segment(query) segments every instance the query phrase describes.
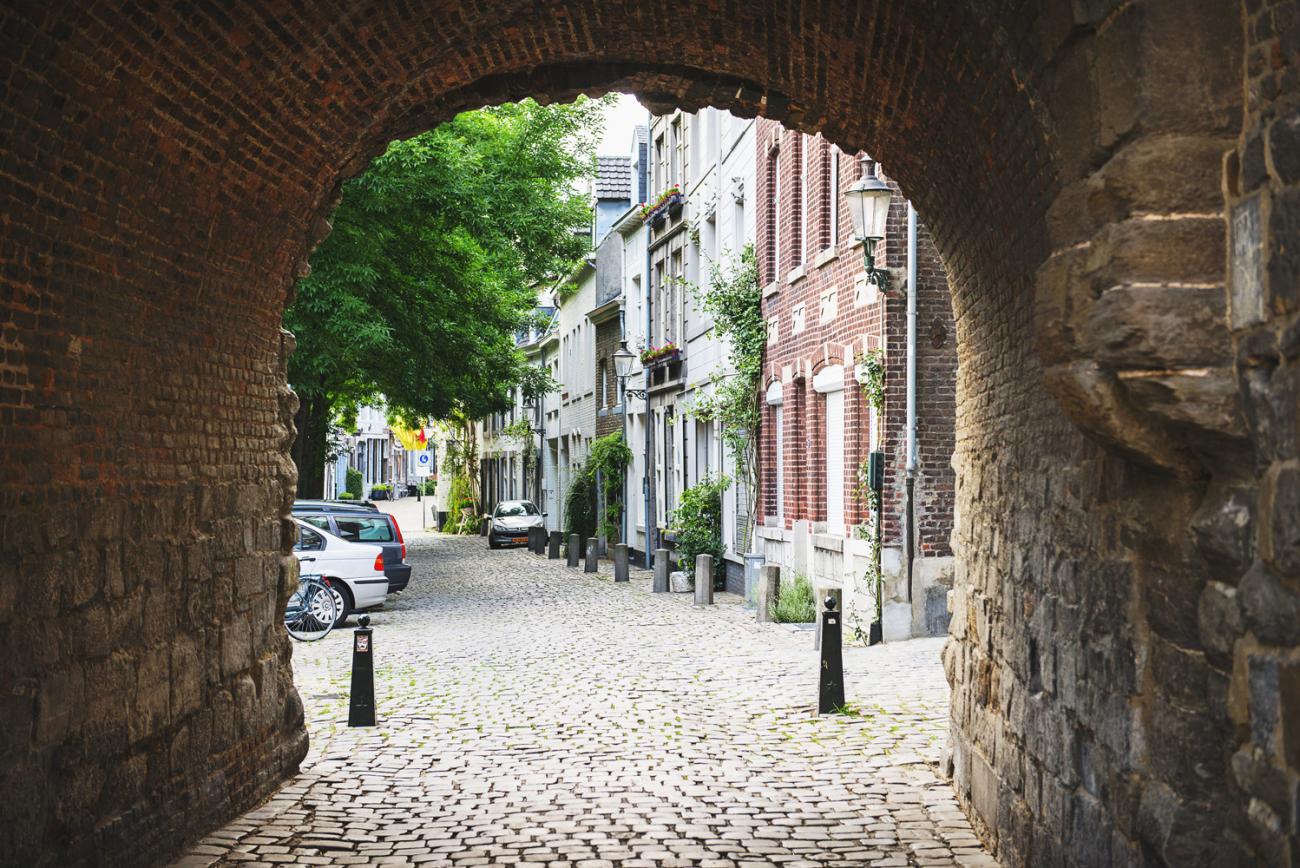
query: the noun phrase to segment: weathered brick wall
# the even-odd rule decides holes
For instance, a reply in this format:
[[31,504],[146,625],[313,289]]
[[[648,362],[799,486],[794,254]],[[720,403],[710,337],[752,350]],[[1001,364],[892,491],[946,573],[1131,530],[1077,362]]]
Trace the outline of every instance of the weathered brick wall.
[[[945,661],[954,687],[952,745],[956,785],[1008,864],[1265,864],[1294,830],[1293,686],[1295,561],[1294,190],[1294,3],[1235,4],[1041,0],[919,0],[905,4],[563,2],[378,5],[273,0],[151,10],[111,0],[98,4],[9,4],[0,15],[0,679],[0,862],[144,862],[259,797],[301,757],[302,735],[276,608],[289,574],[281,516],[292,486],[278,320],[342,183],[393,138],[428,128],[460,109],[530,94],[553,100],[611,88],[636,90],[655,108],[712,104],[769,117],[878,157],[925,216],[950,278],[958,352],[956,607]],[[1233,202],[1259,196],[1265,323],[1225,328],[1223,153],[1238,150]]]
[[[878,444],[887,460],[883,531],[886,545],[900,545],[904,532],[906,493],[906,312],[907,202],[899,191],[892,202],[884,242],[877,250],[877,265],[895,270],[892,293],[858,301],[858,279],[864,269],[862,248],[854,242],[852,220],[841,194],[834,201],[831,160],[837,160],[840,191],[857,179],[860,169],[858,157],[840,152],[823,139],[784,129],[775,121],[761,120],[758,126],[756,200],[761,203],[755,230],[761,280],[765,284],[763,313],[772,335],[765,358],[765,384],[779,383],[787,398],[783,415],[784,488],[781,515],[787,528],[797,520],[826,521],[825,397],[811,390],[811,375],[829,364],[845,366],[844,486],[846,524],[867,524],[870,513],[858,482],[859,469],[870,452],[868,402],[852,375],[857,357],[872,348],[884,351],[886,390]],[[916,509],[919,550],[924,554],[949,555],[955,478],[950,461],[954,447],[956,348],[949,289],[940,259],[928,232],[918,220],[917,271],[918,282],[917,403],[918,461]],[[775,412],[768,408],[761,443],[764,517],[777,517]],[[819,310],[828,292],[835,292],[835,316],[822,323]],[[805,391],[797,412],[787,396],[791,391]],[[794,333],[795,310],[802,310],[803,329]]]
[[[595,338],[595,374],[597,415],[595,431],[598,438],[621,430],[622,415],[612,410],[618,403],[618,386],[617,375],[612,357],[618,350],[621,337],[621,330],[618,314],[597,324]],[[605,396],[601,396],[601,381],[600,372],[602,363],[606,366]]]

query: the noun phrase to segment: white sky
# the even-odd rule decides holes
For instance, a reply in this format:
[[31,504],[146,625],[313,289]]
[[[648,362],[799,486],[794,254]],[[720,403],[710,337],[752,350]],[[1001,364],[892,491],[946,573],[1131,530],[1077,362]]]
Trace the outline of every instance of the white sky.
[[603,137],[597,149],[597,154],[603,156],[615,155],[617,156],[630,155],[633,128],[637,125],[647,123],[648,111],[639,104],[633,96],[626,94],[619,94],[617,104],[605,112],[605,128]]

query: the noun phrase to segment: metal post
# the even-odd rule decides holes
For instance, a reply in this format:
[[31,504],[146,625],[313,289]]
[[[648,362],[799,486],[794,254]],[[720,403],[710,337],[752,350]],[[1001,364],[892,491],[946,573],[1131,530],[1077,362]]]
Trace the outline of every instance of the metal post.
[[696,558],[694,579],[694,603],[696,606],[713,605],[713,556],[708,554],[699,554]]
[[368,615],[362,614],[357,618],[358,628],[354,630],[354,635],[348,727],[367,726],[374,726],[376,722],[374,693],[372,629],[369,627],[370,619]]
[[598,537],[590,537],[587,541],[584,569],[585,573],[593,573],[597,572],[598,562]]
[[655,549],[653,560],[653,593],[667,593],[669,589],[669,572],[670,566],[668,549]]
[[567,566],[571,567],[575,567],[579,566],[580,538],[578,534],[570,534],[568,538]]
[[558,530],[552,530],[549,535],[549,540],[548,559],[559,559],[562,542],[562,532]]
[[613,561],[614,559],[614,582],[629,582],[629,558],[628,547],[626,543],[618,543],[614,545]]
[[842,656],[842,639],[840,614],[836,609],[835,597],[827,596],[825,603],[825,610],[821,616],[822,632],[818,709],[819,714],[830,713],[842,708],[845,703]]

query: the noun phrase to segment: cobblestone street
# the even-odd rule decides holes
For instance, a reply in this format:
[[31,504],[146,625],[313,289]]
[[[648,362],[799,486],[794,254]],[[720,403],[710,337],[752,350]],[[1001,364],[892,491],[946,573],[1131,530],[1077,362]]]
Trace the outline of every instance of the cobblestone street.
[[647,572],[616,586],[605,562],[595,577],[519,550],[489,552],[482,538],[408,535],[414,572],[410,588],[373,615],[379,725],[371,730],[346,728],[351,629],[340,630],[319,643],[294,645],[294,665],[313,744],[299,774],[269,802],[203,839],[177,865],[273,864],[643,866],[740,866],[991,865],[937,769],[945,737],[947,689],[939,658],[942,640],[921,640],[845,652],[851,715],[815,717],[817,659],[811,632],[755,623],[736,596],[722,594],[714,608],[695,609],[688,595],[652,595]]

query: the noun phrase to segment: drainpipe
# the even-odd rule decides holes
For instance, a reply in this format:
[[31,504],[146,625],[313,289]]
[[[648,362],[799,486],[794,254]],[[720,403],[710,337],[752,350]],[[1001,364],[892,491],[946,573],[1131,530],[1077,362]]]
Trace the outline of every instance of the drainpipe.
[[917,295],[917,226],[915,209],[909,201],[907,212],[907,267],[906,290],[907,294],[906,341],[906,535],[906,576],[908,600],[912,601],[913,577],[913,564],[915,553],[914,487],[917,462],[916,413],[916,359]]
[[[649,366],[643,365],[644,387],[646,394],[644,401],[644,478],[645,506],[644,513],[646,550],[644,554],[645,568],[653,568],[653,556],[657,544],[655,528],[655,489],[653,459],[653,417],[650,399],[651,373]],[[652,331],[651,253],[649,229],[643,224],[645,247],[643,282],[645,325],[644,335],[648,345]]]

